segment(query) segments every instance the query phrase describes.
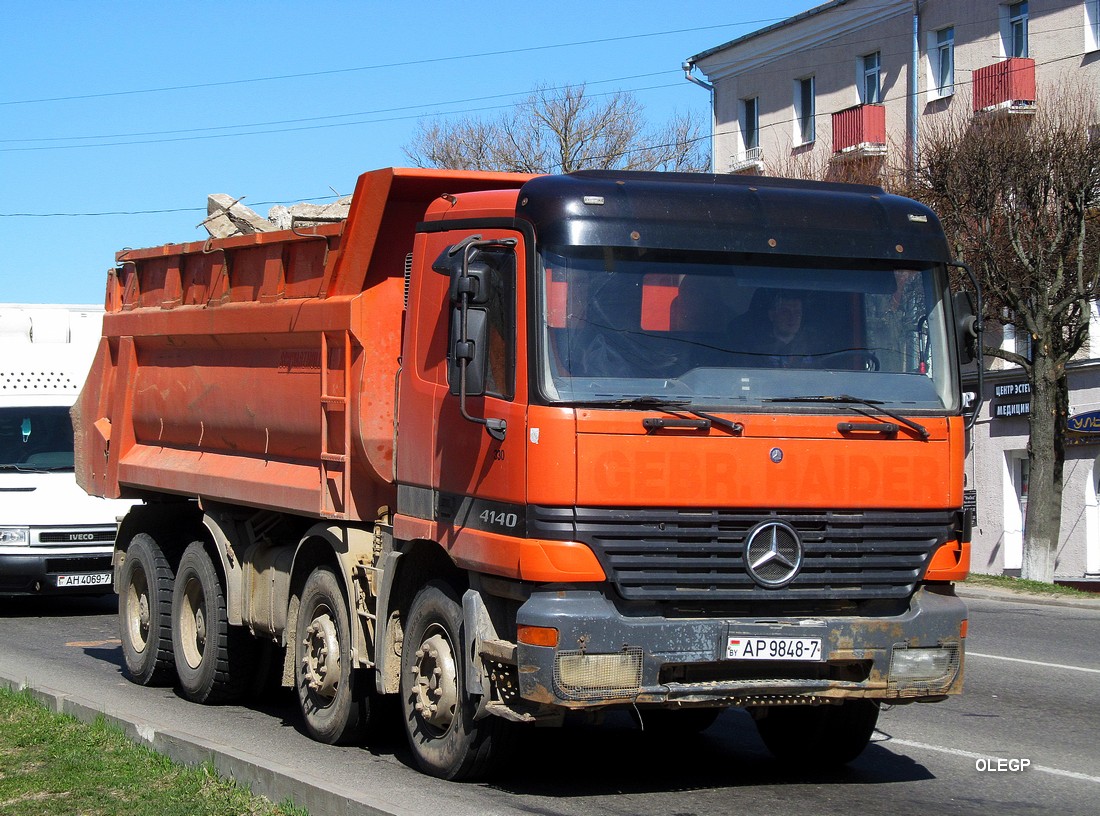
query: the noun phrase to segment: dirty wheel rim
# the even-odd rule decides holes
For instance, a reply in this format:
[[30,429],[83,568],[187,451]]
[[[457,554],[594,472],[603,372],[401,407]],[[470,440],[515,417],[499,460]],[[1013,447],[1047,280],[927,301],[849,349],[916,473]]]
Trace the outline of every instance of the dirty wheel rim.
[[440,731],[446,731],[454,720],[458,702],[458,692],[455,653],[446,630],[436,624],[426,630],[421,645],[417,651],[412,671],[414,676],[413,691],[413,706],[419,718],[427,725]]
[[339,684],[341,655],[338,630],[330,610],[324,607],[319,607],[308,627],[303,642],[304,649],[303,668],[308,687],[314,693],[329,700],[335,698]]
[[201,583],[197,578],[192,577],[185,584],[180,619],[180,628],[184,657],[189,667],[196,668],[200,665],[206,647],[207,635],[207,627],[205,613],[205,597]]
[[141,653],[147,647],[151,622],[148,580],[144,571],[141,567],[135,564],[132,571],[126,594],[127,621],[129,638],[135,651]]

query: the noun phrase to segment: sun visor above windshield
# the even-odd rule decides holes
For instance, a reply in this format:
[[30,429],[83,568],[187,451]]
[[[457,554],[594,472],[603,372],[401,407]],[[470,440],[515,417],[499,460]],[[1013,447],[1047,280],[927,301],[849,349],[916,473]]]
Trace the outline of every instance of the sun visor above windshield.
[[518,215],[532,222],[542,245],[610,246],[866,259],[907,262],[947,262],[951,257],[936,215],[916,201],[888,194],[876,187],[749,176],[615,171],[583,171],[562,176],[541,176],[527,182],[520,192]]

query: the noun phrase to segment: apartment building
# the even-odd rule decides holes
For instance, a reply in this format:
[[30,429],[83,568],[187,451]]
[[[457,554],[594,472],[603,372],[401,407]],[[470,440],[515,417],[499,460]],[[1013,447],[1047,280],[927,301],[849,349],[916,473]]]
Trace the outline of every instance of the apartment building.
[[[1078,85],[1094,96],[1100,94],[1100,0],[835,0],[691,57],[683,64],[691,79],[712,89],[713,165],[717,172],[871,180],[885,167],[906,167],[919,153],[921,131],[938,117],[1029,116],[1045,104],[1058,104],[1060,89]],[[1023,523],[1028,495],[1027,438],[1030,403],[1023,371],[996,360],[987,375],[983,404],[967,458],[967,486],[977,511],[971,567],[977,572],[1017,574],[1022,564]],[[1100,577],[1100,320],[1093,304],[1092,352],[1071,364],[1070,429],[1067,441],[1061,533],[1055,577],[1068,582]],[[1025,350],[1027,338],[1015,338],[1010,327],[997,339],[1011,349]]]

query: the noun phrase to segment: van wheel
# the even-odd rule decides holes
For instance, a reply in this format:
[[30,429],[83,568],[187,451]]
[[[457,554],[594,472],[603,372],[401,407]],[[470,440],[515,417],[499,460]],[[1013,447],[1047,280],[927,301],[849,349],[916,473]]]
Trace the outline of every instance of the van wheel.
[[400,681],[403,719],[409,744],[418,766],[428,774],[450,780],[468,779],[483,775],[495,765],[511,732],[506,721],[492,716],[474,722],[476,703],[465,691],[465,668],[461,605],[453,588],[443,582],[432,582],[419,591],[411,604],[403,638]]
[[349,614],[341,584],[331,568],[320,566],[310,574],[303,589],[297,621],[295,643],[295,681],[299,703],[307,732],[314,739],[325,744],[342,744],[356,740],[365,726],[370,714],[368,696],[358,691],[359,672],[354,670],[351,655]]
[[164,685],[172,682],[174,671],[171,624],[174,572],[158,544],[147,534],[142,533],[134,536],[127,551],[119,577],[119,621],[125,669],[131,680],[139,685]]
[[851,700],[840,703],[809,706],[768,706],[752,710],[758,733],[768,749],[776,758],[802,764],[811,763],[828,766],[839,766],[851,762],[863,752],[873,736],[879,713],[878,703],[870,700]]
[[253,641],[243,628],[229,626],[225,593],[218,573],[202,542],[196,541],[187,546],[179,563],[174,583],[172,609],[172,639],[176,671],[184,697],[199,703],[221,703],[238,699],[246,689],[250,676]]

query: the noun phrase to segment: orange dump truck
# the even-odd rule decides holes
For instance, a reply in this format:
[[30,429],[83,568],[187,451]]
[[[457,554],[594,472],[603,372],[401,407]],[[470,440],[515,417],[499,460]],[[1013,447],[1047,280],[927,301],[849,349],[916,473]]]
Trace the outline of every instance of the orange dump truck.
[[412,752],[423,771],[451,779],[484,773],[524,723],[560,724],[568,712],[632,711],[645,729],[700,731],[731,705],[750,709],[766,744],[777,756],[824,763],[848,762],[866,746],[881,704],[940,700],[961,690],[967,612],[952,586],[968,572],[969,527],[963,504],[964,433],[960,378],[975,332],[966,297],[949,295],[950,256],[938,220],[926,207],[875,188],[736,176],[593,172],[553,176],[387,168],[361,176],[345,222],[119,253],[108,280],[103,338],[74,415],[78,479],[89,494],[142,500],[121,522],[113,563],[126,670],[137,683],[175,682],[195,702],[226,701],[251,689],[261,652],[281,658],[283,684],[295,686],[307,732],[330,743],[352,739],[381,695],[398,695]]

